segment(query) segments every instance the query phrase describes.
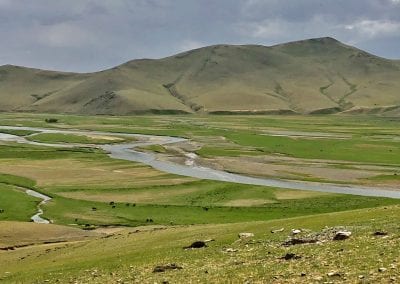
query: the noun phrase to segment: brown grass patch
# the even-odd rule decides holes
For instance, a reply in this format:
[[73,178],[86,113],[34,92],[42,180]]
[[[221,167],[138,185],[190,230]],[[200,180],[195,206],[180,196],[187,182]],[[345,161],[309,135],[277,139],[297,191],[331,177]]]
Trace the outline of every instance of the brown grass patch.
[[169,203],[170,199],[177,196],[189,194],[199,191],[201,189],[192,188],[183,189],[173,190],[167,189],[164,191],[158,191],[160,190],[153,191],[150,189],[144,192],[138,192],[133,189],[129,192],[96,192],[84,191],[62,192],[58,192],[57,194],[64,197],[69,198],[83,200],[103,202],[111,202],[109,201],[120,202],[141,203],[152,204]]
[[298,199],[309,198],[327,195],[330,195],[330,193],[317,192],[312,191],[294,190],[278,190],[275,192],[275,196],[278,200],[293,199]]
[[182,182],[186,182],[193,179],[182,177],[178,177],[167,180],[168,175],[146,166],[139,166],[134,162],[130,168],[127,164],[92,162],[82,161],[71,159],[65,159],[61,160],[41,160],[37,161],[27,160],[16,160],[3,161],[0,165],[0,172],[10,174],[26,177],[35,180],[39,186],[48,186],[99,185],[97,184],[115,186],[116,182],[121,187],[132,185],[178,184]]
[[0,224],[0,247],[20,246],[34,244],[39,244],[47,242],[53,242],[70,241],[83,240],[92,237],[99,236],[99,234],[65,226],[50,224],[39,224],[28,222],[18,222],[2,221]]
[[262,199],[235,199],[237,200],[232,200],[224,203],[223,205],[227,206],[240,207],[244,207],[261,206],[265,204],[268,204],[276,202],[274,200]]

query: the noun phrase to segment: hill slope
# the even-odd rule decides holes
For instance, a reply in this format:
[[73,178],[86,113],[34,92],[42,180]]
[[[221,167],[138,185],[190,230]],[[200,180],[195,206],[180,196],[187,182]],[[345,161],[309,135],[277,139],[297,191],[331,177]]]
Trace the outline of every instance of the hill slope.
[[292,113],[381,112],[400,113],[400,61],[381,58],[343,44],[333,38],[319,38],[278,45],[270,47],[250,45],[242,46],[220,45],[205,47],[158,60],[134,60],[113,68],[96,73],[80,74],[38,70],[7,65],[0,67],[0,111],[26,111],[92,114],[127,114],[149,112],[196,112],[219,113],[229,112],[252,113]]

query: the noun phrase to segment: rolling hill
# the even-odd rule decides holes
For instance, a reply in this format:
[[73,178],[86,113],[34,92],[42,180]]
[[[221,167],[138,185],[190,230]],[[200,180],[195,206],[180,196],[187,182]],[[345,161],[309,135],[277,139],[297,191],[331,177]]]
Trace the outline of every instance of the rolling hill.
[[110,69],[98,72],[84,74],[48,71],[8,65],[0,66],[0,111],[18,111],[87,114],[104,114],[121,115],[143,113],[296,113],[304,114],[325,113],[386,113],[394,115],[400,114],[400,61],[381,58],[342,43],[332,38],[318,38],[277,45],[269,47],[256,45],[216,45],[193,50],[162,59],[148,59],[134,60]]

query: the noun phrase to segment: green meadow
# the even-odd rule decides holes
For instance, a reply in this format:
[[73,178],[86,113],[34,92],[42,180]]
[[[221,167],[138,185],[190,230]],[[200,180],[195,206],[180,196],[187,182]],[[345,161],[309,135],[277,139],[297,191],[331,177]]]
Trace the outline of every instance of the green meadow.
[[[0,268],[0,279],[10,283],[75,282],[81,283],[140,282],[174,282],[187,278],[194,282],[213,283],[221,279],[234,283],[247,281],[287,283],[337,281],[354,283],[359,280],[384,281],[398,276],[398,268],[390,268],[395,259],[400,261],[391,248],[399,245],[397,225],[400,200],[396,199],[302,191],[197,179],[164,173],[140,163],[112,159],[102,150],[89,146],[68,148],[0,142],[0,210],[0,225],[4,228],[17,228],[12,239],[17,247],[12,250],[0,250],[0,261],[7,261]],[[285,174],[291,179],[397,187],[400,168],[400,120],[391,118],[355,116],[193,116],[80,116],[12,113],[0,115],[2,125],[91,130],[111,132],[105,136],[43,133],[15,130],[1,130],[2,133],[26,136],[29,140],[46,143],[102,144],[126,142],[119,132],[187,137],[189,141],[176,145],[155,145],[143,147],[138,150],[154,153],[164,160],[183,159],[185,153],[197,153],[199,163],[241,173],[240,165],[247,175],[263,175],[278,178]],[[326,227],[350,229],[354,235],[350,240],[286,248],[281,246],[293,228],[301,228],[308,232],[322,232]],[[40,225],[43,231],[39,238],[27,238],[30,217],[37,212],[38,199],[24,194],[25,189],[32,189],[52,197],[51,201],[41,207],[44,212],[43,217],[52,221],[52,225]],[[207,248],[187,251],[181,248],[194,240],[215,239]],[[159,274],[151,272],[155,265],[178,263],[184,268]],[[44,233],[57,225],[61,225],[64,238]],[[252,232],[256,236],[250,240],[236,241],[239,232]],[[302,256],[298,260],[284,261],[280,258],[289,251]],[[388,232],[388,239],[371,236],[377,230]],[[10,235],[0,235],[0,243],[10,243]],[[58,119],[57,123],[45,123],[49,117]],[[281,233],[271,234],[270,230],[284,228]],[[329,272],[338,270],[338,276],[326,276]],[[340,179],[344,173],[350,176],[348,181]],[[388,272],[378,272],[379,267],[385,267]]]

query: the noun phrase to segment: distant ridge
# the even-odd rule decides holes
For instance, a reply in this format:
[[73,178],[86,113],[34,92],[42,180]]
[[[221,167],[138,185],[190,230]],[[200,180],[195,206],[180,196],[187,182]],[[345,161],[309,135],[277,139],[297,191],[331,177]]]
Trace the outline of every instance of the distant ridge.
[[292,42],[269,47],[257,45],[214,45],[185,52],[162,59],[147,59],[133,60],[108,70],[91,73],[76,73],[51,71],[8,65],[0,66],[0,111],[18,111],[87,114],[106,114],[119,115],[153,113],[274,114],[366,113],[400,115],[400,61],[382,58],[342,43],[333,38],[325,37]]

